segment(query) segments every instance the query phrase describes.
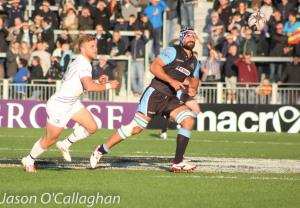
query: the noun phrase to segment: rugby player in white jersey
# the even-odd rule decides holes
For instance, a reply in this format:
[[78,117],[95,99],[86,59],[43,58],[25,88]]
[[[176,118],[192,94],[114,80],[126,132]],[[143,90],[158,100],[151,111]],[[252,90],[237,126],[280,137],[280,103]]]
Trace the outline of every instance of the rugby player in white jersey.
[[44,134],[33,146],[29,155],[23,157],[21,162],[27,172],[36,172],[34,164],[35,159],[47,150],[52,145],[56,142],[59,136],[70,119],[79,124],[69,136],[64,140],[56,144],[58,148],[62,153],[65,160],[67,161],[71,161],[71,157],[69,153],[69,148],[73,143],[85,138],[96,132],[97,128],[97,125],[92,115],[83,105],[80,100],[81,96],[84,91],[92,91],[90,92],[104,91],[108,89],[114,89],[118,86],[118,82],[114,80],[106,82],[96,82],[92,80],[92,68],[91,63],[97,56],[97,46],[94,36],[86,35],[79,40],[80,55],[70,64],[64,76],[61,88],[48,100],[46,108],[47,116],[46,130]]

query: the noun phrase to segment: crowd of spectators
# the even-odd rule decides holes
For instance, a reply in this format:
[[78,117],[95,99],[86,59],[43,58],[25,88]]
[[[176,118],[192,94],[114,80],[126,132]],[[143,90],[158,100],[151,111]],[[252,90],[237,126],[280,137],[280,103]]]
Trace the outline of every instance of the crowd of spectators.
[[[166,24],[166,42],[172,42],[176,37],[174,32],[178,25],[184,26],[186,25],[195,26],[194,15],[196,0],[145,0],[141,1],[131,0],[33,0],[34,9],[30,18],[25,10],[28,0],[0,0],[0,52],[6,53],[6,58],[0,58],[0,79],[4,77],[17,81],[18,71],[22,68],[27,68],[28,76],[22,83],[27,83],[34,79],[43,79],[51,81],[55,79],[61,79],[71,60],[78,51],[77,41],[80,36],[91,30],[95,32],[99,55],[107,55],[111,57],[122,55],[130,55],[132,59],[131,88],[134,94],[141,94],[144,87],[144,67],[145,47],[148,47],[150,61],[159,54],[162,37],[162,25]],[[267,79],[271,82],[288,83],[299,83],[300,72],[298,64],[293,63],[279,62],[274,63],[262,62],[253,63],[251,59],[255,56],[267,56],[278,57],[289,56],[300,57],[300,38],[296,38],[300,36],[299,5],[299,0],[215,0],[212,10],[207,18],[207,24],[203,31],[209,34],[208,41],[204,48],[208,59],[202,63],[202,81],[209,82],[225,81],[228,88],[228,102],[235,102],[235,86],[237,82],[257,82]],[[103,58],[94,63],[93,74],[95,79],[100,69],[112,79],[117,79],[121,84],[127,68],[127,62],[123,60],[108,60]],[[258,9],[265,14],[267,21],[265,28],[261,31],[253,31],[247,24],[249,16]],[[120,31],[132,31],[135,36],[121,36]],[[162,21],[162,14],[166,12],[166,22]],[[62,31],[56,36],[53,30]],[[120,88],[117,88],[115,94],[120,94]],[[68,31],[79,31],[78,35]],[[27,64],[20,68],[20,62]],[[218,61],[222,58],[226,58],[225,62]],[[56,5],[58,9],[51,8]]]
[[[180,21],[189,25],[194,25],[194,13],[186,14],[186,12],[194,9],[195,0],[147,0],[143,1],[127,0],[32,0],[34,8],[31,17],[26,9],[29,0],[0,0],[0,53],[6,53],[6,58],[0,58],[0,78],[11,78],[15,83],[21,79],[15,79],[20,68],[19,64],[25,59],[27,64],[22,67],[27,69],[28,75],[26,83],[33,79],[44,79],[49,81],[62,78],[74,54],[78,54],[78,38],[87,32],[94,31],[97,42],[98,54],[113,57],[123,55],[132,55],[132,89],[135,94],[141,94],[143,89],[144,73],[144,62],[146,42],[151,59],[159,54],[162,37],[163,13],[167,12],[168,29],[167,38],[170,42],[174,37],[174,30]],[[93,75],[98,74],[99,67],[110,66],[104,72],[109,74],[110,79],[117,79],[121,85],[124,74],[127,68],[125,60],[107,60],[94,62]],[[120,31],[132,31],[135,36],[121,36]],[[181,10],[185,13],[181,19],[179,18]],[[53,30],[62,31],[56,36]],[[120,88],[117,88],[115,94],[120,94]],[[78,34],[70,33],[70,31],[78,31]]]
[[[247,70],[241,70],[241,62],[250,63],[253,56],[274,57],[280,57],[289,56],[300,57],[300,37],[299,39],[300,29],[299,12],[300,6],[298,0],[255,0],[251,1],[243,0],[237,0],[233,1],[225,0],[214,0],[213,8],[207,19],[207,25],[203,30],[209,34],[208,42],[205,48],[205,53],[210,56],[212,50],[218,59],[223,57],[228,59],[225,63],[219,65],[217,70],[216,65],[212,65],[215,76],[209,78],[219,82],[220,78],[219,74],[223,74],[221,80],[224,80],[230,86],[229,80],[241,82],[256,82],[261,81],[266,78],[273,82],[300,82],[300,69],[298,65],[298,71],[294,76],[299,78],[291,80],[286,78],[286,69],[293,63],[284,63],[278,62],[274,63],[262,62],[253,63],[256,67],[248,67],[249,71],[254,71],[253,74],[257,74],[256,79],[242,79],[248,74]],[[255,31],[248,27],[248,19],[252,13],[259,10],[265,15],[266,21],[266,25],[262,31]],[[236,54],[232,56],[232,50],[231,46],[236,46],[238,50]],[[233,68],[237,72],[232,72]],[[207,71],[207,67],[203,70]],[[233,63],[240,63],[236,65]]]

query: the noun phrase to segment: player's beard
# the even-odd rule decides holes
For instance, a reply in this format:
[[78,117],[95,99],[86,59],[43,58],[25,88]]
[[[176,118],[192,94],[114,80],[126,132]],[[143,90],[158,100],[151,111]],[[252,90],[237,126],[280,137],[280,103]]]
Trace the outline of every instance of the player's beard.
[[188,50],[192,51],[195,46],[195,42],[193,41],[188,41],[187,43],[183,44],[183,47]]

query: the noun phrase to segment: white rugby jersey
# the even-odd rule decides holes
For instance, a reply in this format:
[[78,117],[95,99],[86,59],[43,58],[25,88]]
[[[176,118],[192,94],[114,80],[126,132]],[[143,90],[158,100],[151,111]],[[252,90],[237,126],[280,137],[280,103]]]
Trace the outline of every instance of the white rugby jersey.
[[92,68],[91,64],[87,58],[81,55],[80,55],[70,64],[69,64],[68,68],[64,75],[62,82],[61,88],[59,90],[55,95],[56,95],[56,100],[66,103],[72,103],[76,101],[78,98],[79,100],[82,94],[83,94],[84,90],[83,86],[81,82],[81,78],[86,77],[92,77]]

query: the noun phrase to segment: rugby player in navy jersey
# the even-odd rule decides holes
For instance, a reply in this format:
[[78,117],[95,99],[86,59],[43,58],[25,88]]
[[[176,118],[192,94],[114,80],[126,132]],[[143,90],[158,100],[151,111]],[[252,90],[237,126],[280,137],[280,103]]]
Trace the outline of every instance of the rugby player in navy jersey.
[[[90,160],[91,167],[95,168],[98,162],[103,155],[108,153],[112,147],[124,140],[132,135],[139,134],[142,130],[146,128],[150,120],[157,115],[161,115],[166,117],[173,121],[177,122],[181,127],[178,131],[176,151],[175,154],[175,158],[170,171],[177,172],[187,172],[192,171],[197,167],[182,160],[189,141],[194,124],[194,114],[185,104],[178,99],[176,95],[179,90],[184,89],[188,91],[189,96],[195,96],[197,88],[199,84],[199,74],[200,64],[199,62],[192,52],[195,45],[196,35],[193,28],[189,27],[185,27],[180,32],[180,44],[177,46],[165,48],[153,62],[150,67],[151,73],[155,76],[152,80],[151,84],[147,87],[142,96],[133,120],[129,124],[121,126],[104,144],[98,145],[92,154]],[[186,88],[183,82],[187,77],[190,81],[189,86]]]

